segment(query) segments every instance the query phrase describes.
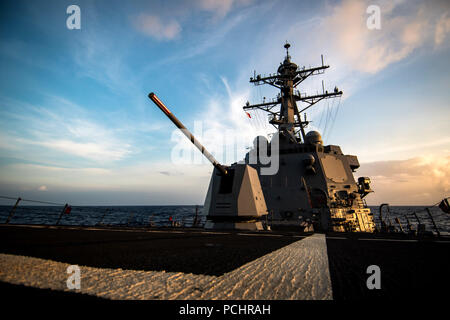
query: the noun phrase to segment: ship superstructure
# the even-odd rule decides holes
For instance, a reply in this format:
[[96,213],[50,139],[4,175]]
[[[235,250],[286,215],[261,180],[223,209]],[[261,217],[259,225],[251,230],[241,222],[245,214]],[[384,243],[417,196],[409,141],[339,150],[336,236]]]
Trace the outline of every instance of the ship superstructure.
[[[324,145],[320,134],[316,131],[305,132],[309,123],[306,118],[302,119],[301,114],[322,100],[339,97],[343,94],[336,86],[332,92],[324,91],[320,94],[306,95],[295,89],[310,76],[324,73],[329,66],[323,64],[323,57],[321,66],[312,68],[299,67],[290,60],[289,51],[290,44],[285,43],[286,55],[275,74],[265,77],[256,74],[249,80],[256,85],[267,84],[278,88],[280,92],[275,100],[252,105],[248,102],[243,108],[247,111],[253,109],[262,110],[270,114],[270,122],[277,130],[270,142],[263,137],[256,137],[253,149],[247,153],[244,161],[225,166],[219,163],[170,111],[154,93],[149,94],[150,98],[206,157],[214,166],[204,206],[207,219],[206,228],[258,230],[281,227],[299,227],[306,231],[319,230],[345,232],[374,232],[375,228],[372,214],[364,201],[364,197],[371,192],[369,178],[362,177],[355,181],[352,173],[360,166],[356,156],[343,154],[339,146],[331,145]],[[277,163],[276,170],[267,170],[274,164],[266,162],[268,158]],[[298,103],[302,103],[304,108],[299,108]]]
[[[266,77],[259,75],[250,78],[250,82],[259,85],[265,84],[273,86],[281,90],[273,101],[252,105],[248,102],[243,108],[246,111],[257,109],[267,112],[270,116],[269,122],[278,129],[266,149],[279,154],[279,169],[275,175],[261,175],[261,170],[265,165],[260,162],[251,164],[252,152],[257,154],[258,150],[254,148],[246,155],[246,162],[258,170],[260,180],[270,218],[274,225],[295,225],[300,223],[304,225],[312,224],[318,229],[337,231],[352,231],[373,232],[375,228],[372,215],[363,198],[371,192],[369,178],[362,177],[355,181],[353,174],[359,167],[358,158],[353,155],[345,155],[337,145],[324,145],[320,134],[316,131],[305,132],[309,122],[300,115],[322,100],[339,97],[344,93],[336,87],[330,92],[323,90],[321,94],[309,95],[295,89],[310,76],[324,73],[329,66],[323,64],[323,57],[321,66],[309,68],[299,67],[290,60],[289,51],[290,44],[285,43],[286,57],[278,68],[277,73]],[[257,142],[258,147],[267,140],[261,137]],[[278,139],[276,149],[272,146],[274,139]]]

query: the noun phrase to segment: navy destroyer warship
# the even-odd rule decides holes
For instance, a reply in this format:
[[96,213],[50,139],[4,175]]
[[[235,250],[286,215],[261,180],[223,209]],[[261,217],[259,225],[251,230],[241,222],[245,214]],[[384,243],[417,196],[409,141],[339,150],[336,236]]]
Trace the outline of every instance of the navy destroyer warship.
[[[176,280],[192,274],[210,277],[208,281],[193,282],[171,294],[171,299],[225,299],[307,299],[444,298],[441,294],[450,285],[446,274],[450,266],[448,257],[450,238],[427,231],[419,219],[415,230],[409,222],[407,230],[394,227],[388,211],[382,216],[385,205],[380,206],[380,225],[376,225],[373,214],[364,201],[366,196],[372,192],[369,177],[354,178],[353,174],[359,167],[357,156],[344,154],[338,145],[325,145],[318,131],[305,132],[309,123],[301,114],[324,99],[339,97],[344,93],[337,88],[314,95],[308,95],[295,89],[308,77],[323,73],[329,66],[323,64],[312,68],[298,67],[289,56],[289,44],[285,43],[286,55],[276,74],[268,76],[254,75],[249,81],[257,85],[268,84],[281,90],[275,100],[253,105],[246,103],[243,111],[258,109],[270,114],[270,122],[277,130],[270,140],[258,136],[243,160],[229,165],[220,164],[176,117],[154,92],[148,96],[188,138],[214,166],[203,209],[207,219],[204,228],[105,226],[71,226],[58,224],[69,206],[65,205],[56,225],[21,225],[9,223],[20,198],[4,223],[0,225],[0,288],[11,297],[36,296],[72,296],[73,292],[64,291],[65,279],[63,285],[50,281],[46,266],[59,263],[110,269],[119,277],[123,270],[137,270],[139,276],[144,271],[156,272],[150,277],[168,291],[173,290],[165,272],[175,272]],[[374,288],[367,285],[367,269],[374,266],[382,271],[382,286]],[[25,270],[23,262],[32,263],[39,269],[33,273],[41,276],[40,281],[17,279]],[[91,282],[83,293],[98,295],[96,284]],[[147,284],[132,277],[128,290]],[[449,214],[448,201],[444,199],[439,207]],[[147,299],[160,299],[159,295],[147,292]],[[277,162],[276,171],[271,171],[272,161]],[[222,293],[220,285],[229,284]],[[126,285],[122,278],[118,284]],[[107,281],[115,282],[114,276]]]
[[[232,228],[252,230],[260,230],[265,229],[260,217],[267,216],[266,221],[270,220],[271,227],[301,226],[305,231],[375,232],[375,225],[373,215],[363,199],[371,192],[369,177],[359,177],[356,182],[352,173],[359,168],[358,158],[353,155],[345,155],[337,145],[324,145],[320,133],[316,131],[305,132],[309,122],[300,115],[322,100],[341,96],[343,92],[336,87],[330,93],[324,89],[321,94],[307,95],[296,88],[311,76],[321,74],[330,66],[323,64],[317,67],[300,67],[292,61],[289,52],[290,43],[285,43],[286,55],[275,74],[268,76],[256,75],[249,80],[256,85],[266,84],[281,90],[276,98],[268,102],[251,105],[248,101],[243,110],[259,109],[270,114],[270,122],[277,130],[269,142],[263,135],[255,138],[253,149],[248,152],[244,160],[226,167],[219,163],[170,111],[154,93],[150,93],[149,97],[198,148],[215,167],[213,171],[204,206],[204,211],[208,218],[205,228],[226,229]],[[267,160],[276,161],[277,168],[272,173],[269,167]]]

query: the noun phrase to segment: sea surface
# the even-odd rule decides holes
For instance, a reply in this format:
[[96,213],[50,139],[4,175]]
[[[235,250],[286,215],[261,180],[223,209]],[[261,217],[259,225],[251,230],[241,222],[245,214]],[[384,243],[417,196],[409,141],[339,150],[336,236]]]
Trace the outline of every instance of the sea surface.
[[[67,225],[93,226],[98,225],[121,226],[157,226],[161,227],[174,225],[189,227],[193,226],[197,214],[197,226],[203,226],[206,220],[202,206],[188,205],[178,205],[176,206],[72,206],[71,212],[61,216],[60,225]],[[36,224],[55,225],[64,207],[58,206],[19,206],[16,209],[10,223],[15,224]],[[415,212],[420,222],[426,225],[426,230],[436,232],[432,222],[424,206],[391,206],[389,218],[393,226],[399,229],[399,225],[394,218],[398,218],[403,228],[407,229],[408,221],[416,229],[418,221],[412,212]],[[437,207],[430,207],[431,213],[440,233],[444,235],[450,235],[450,215],[443,212]],[[0,222],[4,224],[10,213],[13,205],[8,206],[2,205],[0,209]],[[377,225],[380,225],[379,208],[371,206]],[[384,207],[382,217],[387,221],[387,211]]]
[[[407,230],[408,222],[412,225],[413,229],[417,230],[417,225],[419,222],[426,225],[426,231],[431,231],[436,235],[436,230],[431,219],[429,214],[427,213],[426,206],[389,206],[390,210],[389,219],[386,219],[388,213],[385,206],[382,210],[382,216],[385,222],[390,223],[398,229],[399,229],[399,225],[394,218],[398,218],[404,230]],[[438,206],[428,207],[432,217],[441,235],[450,235],[450,214],[443,212]],[[369,206],[374,216],[376,225],[380,227],[380,212],[378,206]]]
[[[176,206],[72,206],[69,214],[62,214],[59,224],[64,225],[73,225],[90,226],[101,225],[124,226],[169,226],[173,225],[190,227],[193,225],[197,211],[197,225],[202,226],[206,220],[202,212],[202,206],[188,205],[178,205]],[[63,210],[63,206],[18,206],[15,211],[10,223],[13,224],[39,224],[52,225],[56,224]],[[6,206],[2,205],[0,208],[0,222],[5,222],[9,215],[13,206]]]

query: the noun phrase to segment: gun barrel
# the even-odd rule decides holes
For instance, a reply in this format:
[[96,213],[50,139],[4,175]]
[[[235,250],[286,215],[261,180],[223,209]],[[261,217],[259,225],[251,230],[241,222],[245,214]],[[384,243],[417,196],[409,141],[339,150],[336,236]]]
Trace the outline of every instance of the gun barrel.
[[225,167],[220,164],[205,148],[194,136],[178,119],[164,104],[152,91],[148,96],[160,109],[176,126],[177,128],[181,130],[186,137],[198,148],[201,152],[222,174],[226,175],[227,171]]

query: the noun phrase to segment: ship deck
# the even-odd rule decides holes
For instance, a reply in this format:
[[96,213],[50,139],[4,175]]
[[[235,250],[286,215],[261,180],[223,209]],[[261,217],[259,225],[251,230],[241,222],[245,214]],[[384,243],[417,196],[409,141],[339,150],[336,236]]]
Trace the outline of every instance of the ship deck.
[[[14,294],[70,296],[74,294],[65,289],[66,267],[74,264],[82,266],[82,274],[89,274],[87,291],[81,291],[80,296],[119,299],[294,299],[384,299],[440,297],[439,293],[447,289],[450,283],[446,275],[450,267],[449,258],[450,238],[418,239],[396,235],[344,234],[301,234],[294,232],[207,231],[202,229],[160,228],[155,229],[27,225],[0,225],[0,288]],[[378,265],[381,271],[381,290],[369,290],[365,284],[369,275],[366,271],[369,265]],[[110,287],[97,290],[96,285],[101,286],[99,279],[112,283],[117,282],[116,292]],[[152,288],[152,296],[146,288],[150,283],[158,283],[159,289]],[[30,273],[31,280],[25,278],[24,273]]]

